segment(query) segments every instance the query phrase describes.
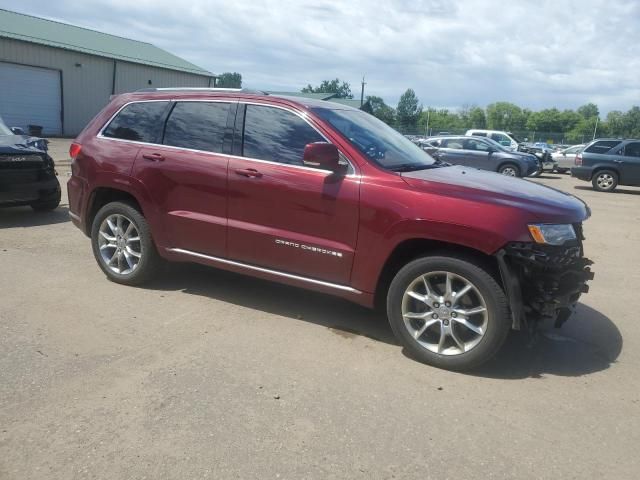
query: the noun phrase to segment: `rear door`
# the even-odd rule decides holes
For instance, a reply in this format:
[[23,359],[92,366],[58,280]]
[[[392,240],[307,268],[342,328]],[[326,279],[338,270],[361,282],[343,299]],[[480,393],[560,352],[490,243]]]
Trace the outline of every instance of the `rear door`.
[[228,247],[229,257],[241,262],[341,284],[349,282],[359,222],[359,177],[353,174],[336,175],[328,171],[302,166],[303,148],[309,143],[326,141],[323,135],[302,116],[291,110],[274,106],[249,104],[239,108],[236,124],[239,135],[234,139],[234,155],[229,164]]
[[144,184],[159,210],[165,235],[171,247],[214,256],[226,256],[227,170],[233,132],[233,125],[237,103],[228,101],[208,101],[178,101],[173,107],[166,121],[162,140],[153,145],[144,145],[138,153],[133,175]]

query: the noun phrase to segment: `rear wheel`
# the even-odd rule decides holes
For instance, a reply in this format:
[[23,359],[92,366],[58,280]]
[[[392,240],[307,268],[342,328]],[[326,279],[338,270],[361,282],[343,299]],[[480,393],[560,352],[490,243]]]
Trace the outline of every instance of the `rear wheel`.
[[600,170],[593,176],[592,181],[593,188],[598,191],[605,192],[611,192],[617,187],[618,183],[618,176],[615,172],[608,170]]
[[142,284],[152,278],[159,268],[161,261],[154,245],[149,227],[143,215],[135,208],[129,204],[122,202],[114,202],[106,205],[99,210],[93,222],[91,235],[93,252],[98,264],[108,278],[115,282],[130,285]]
[[500,173],[506,176],[519,177],[521,176],[519,167],[518,166],[514,164],[509,163],[507,164],[501,165],[498,171],[498,173]]
[[387,299],[387,314],[395,335],[410,352],[419,360],[437,367],[453,370],[467,370],[477,367],[495,355],[502,345],[510,329],[510,323],[507,299],[502,289],[491,275],[477,265],[462,259],[444,256],[422,257],[409,263],[399,271],[390,286]]

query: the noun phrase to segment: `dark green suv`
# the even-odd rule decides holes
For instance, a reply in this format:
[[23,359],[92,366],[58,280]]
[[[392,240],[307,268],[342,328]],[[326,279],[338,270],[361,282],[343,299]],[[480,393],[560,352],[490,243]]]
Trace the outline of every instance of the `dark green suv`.
[[575,166],[571,170],[572,176],[585,181],[591,181],[594,189],[598,191],[611,192],[619,185],[640,186],[640,140],[634,139],[599,139],[592,142],[580,153],[576,155]]

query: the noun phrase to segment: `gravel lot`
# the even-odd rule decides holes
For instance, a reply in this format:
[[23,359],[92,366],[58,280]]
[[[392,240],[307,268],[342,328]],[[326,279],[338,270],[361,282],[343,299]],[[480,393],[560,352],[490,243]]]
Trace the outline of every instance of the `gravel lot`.
[[[474,374],[456,374],[421,365],[404,355],[383,319],[364,309],[335,298],[197,266],[175,265],[146,289],[125,287],[107,281],[92,257],[89,241],[68,220],[66,203],[50,214],[36,214],[26,207],[0,211],[0,479],[141,478],[159,479],[232,478],[603,478],[636,479],[640,468],[637,451],[640,440],[640,327],[638,323],[640,272],[640,189],[623,188],[616,194],[598,194],[588,184],[563,175],[545,175],[539,181],[582,197],[594,211],[585,227],[587,255],[595,261],[596,277],[575,314],[561,330],[546,327],[536,345],[529,346],[516,334],[496,360]],[[67,145],[56,141],[54,150],[62,159]],[[68,168],[60,163],[60,177],[65,183]]]

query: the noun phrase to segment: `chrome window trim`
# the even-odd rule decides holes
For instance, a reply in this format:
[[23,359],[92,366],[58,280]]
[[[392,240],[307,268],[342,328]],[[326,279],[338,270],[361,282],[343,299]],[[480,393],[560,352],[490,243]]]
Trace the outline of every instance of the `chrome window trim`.
[[[175,99],[157,99],[133,100],[122,105],[105,123],[96,136],[101,139],[147,146],[155,146],[184,151],[220,156],[237,159],[243,159],[276,165],[280,165],[322,173],[333,173],[332,171],[299,165],[285,163],[242,156],[207,151],[154,143],[137,141],[104,136],[103,132],[120,112],[129,105],[137,103],[165,102],[169,103],[186,102],[233,103],[262,106],[276,108],[292,113],[300,118],[322,137],[328,143],[332,143],[328,138],[313,125],[303,115],[284,106],[240,100],[234,99]],[[358,177],[357,171],[354,166],[352,161],[338,148],[340,156],[345,159],[351,172],[344,176],[348,178]]]
[[178,248],[167,248],[167,251],[175,253],[182,254],[204,259],[215,262],[238,267],[282,277],[326,287],[357,294],[361,294],[362,292],[351,287],[297,275],[248,264],[218,257],[211,256],[200,253]]

